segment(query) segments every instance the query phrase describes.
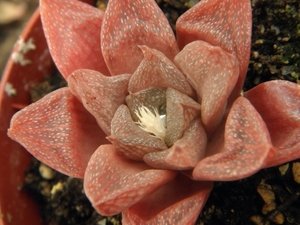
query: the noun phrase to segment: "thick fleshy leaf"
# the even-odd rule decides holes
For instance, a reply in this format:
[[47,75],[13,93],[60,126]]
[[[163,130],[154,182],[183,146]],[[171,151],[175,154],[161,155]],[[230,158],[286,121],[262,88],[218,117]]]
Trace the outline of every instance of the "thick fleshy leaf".
[[148,47],[156,49],[164,53],[169,59],[173,60],[174,56],[178,53],[178,49],[174,34],[166,18],[155,2],[152,0],[110,0],[107,7],[103,23],[103,28],[101,32],[101,38],[103,55],[107,65],[112,75],[116,75],[126,73],[133,73],[143,59],[143,54],[137,45],[147,45]]
[[109,75],[109,72],[106,66],[101,52],[100,33],[104,12],[85,3],[75,0],[41,0],[40,3],[41,16],[44,30],[50,52],[57,67],[64,77],[66,79],[74,70],[81,69],[91,69],[99,71],[105,75]]
[[167,126],[165,141],[168,146],[172,146],[177,139],[181,138],[187,127],[189,127],[191,122],[196,118],[200,118],[200,112],[201,108],[199,104],[192,99],[185,95],[169,87],[166,92],[166,128]]
[[168,148],[163,141],[157,138],[152,136],[147,132],[141,129],[132,119],[129,110],[126,105],[121,105],[117,110],[111,124],[111,136],[108,137],[108,140],[112,142],[116,150],[119,154],[131,159],[138,160],[142,160],[143,156],[150,152],[163,150]]
[[128,74],[112,77],[105,76],[100,73],[96,71],[92,70],[81,69],[74,72],[69,76],[67,80],[71,91],[82,103],[87,110],[96,118],[98,123],[104,132],[108,135],[111,133],[111,121],[117,109],[120,105],[125,103],[125,98],[128,94],[127,88],[130,75]]
[[178,139],[173,146],[166,150],[158,152],[154,152],[146,154],[143,159],[149,165],[155,168],[163,169],[178,170],[186,170],[194,168],[200,160],[204,157],[207,140],[206,132],[205,131],[200,118],[193,121],[190,125],[185,131],[182,138]]
[[236,90],[238,95],[241,90],[248,65],[250,53],[252,21],[251,16],[251,1],[247,0],[201,0],[198,4],[193,7],[184,14],[177,20],[176,29],[179,46],[181,49],[187,44],[196,40],[202,40],[215,46],[219,46],[226,51],[237,56],[239,62],[240,76],[238,80]]
[[213,185],[212,182],[199,182],[193,181],[186,177],[178,173],[178,176],[171,182],[167,184],[150,196],[142,200],[128,209],[122,212],[122,224],[127,225],[152,225],[177,224],[194,225],[195,222],[208,198]]
[[84,189],[87,196],[92,203],[94,208],[102,215],[113,215],[119,213],[154,192],[162,186],[171,181],[176,175],[176,171],[158,170],[153,169],[142,162],[132,161],[119,156],[112,145],[101,145],[92,156],[88,164],[84,179]]
[[198,163],[193,172],[193,178],[197,180],[227,181],[241,179],[251,175],[263,168],[266,159],[273,146],[272,146],[269,134],[266,126],[261,117],[251,104],[246,98],[240,97],[234,103],[228,115],[225,127],[224,140],[224,145],[219,149],[219,153],[213,155],[205,158]]
[[175,58],[175,63],[186,76],[190,83],[196,91],[198,96],[198,100],[201,105],[201,114],[203,123],[209,134],[213,132],[222,119],[226,108],[228,97],[231,93],[237,81],[239,73],[239,67],[238,62],[235,56],[223,50],[219,47],[216,47],[202,41],[196,41],[187,45]]
[[128,91],[134,93],[151,87],[164,88],[172,88],[179,91],[184,94],[191,96],[195,95],[192,89],[184,75],[180,71],[164,54],[157,50],[150,48],[146,46],[140,46],[140,48],[144,54],[144,58],[132,76],[129,83]]
[[267,126],[271,137],[272,143],[275,148],[275,155],[270,155],[266,163],[267,167],[281,164],[295,159],[300,158],[300,85],[286,81],[281,81],[271,81],[261,84],[247,92],[243,95],[247,98],[260,114]]
[[90,157],[100,144],[108,143],[103,132],[97,124],[93,116],[89,114],[79,101],[71,93],[68,88],[63,88],[49,94],[37,102],[32,104],[15,114],[12,119],[10,127],[7,134],[22,145],[39,160],[57,170],[70,176],[82,178]]

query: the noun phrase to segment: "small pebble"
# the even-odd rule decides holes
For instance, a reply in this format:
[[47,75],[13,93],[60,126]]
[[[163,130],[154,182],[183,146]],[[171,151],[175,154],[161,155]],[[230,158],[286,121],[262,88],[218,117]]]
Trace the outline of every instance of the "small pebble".
[[300,162],[294,162],[292,168],[293,177],[296,183],[297,182],[299,185],[300,183]]
[[259,56],[259,52],[255,51],[253,51],[252,56],[253,58],[257,59]]
[[276,203],[274,202],[270,203],[268,203],[264,204],[264,205],[262,209],[262,213],[265,215],[272,211],[276,209]]
[[275,32],[276,36],[277,35],[281,32],[280,31],[279,27],[272,25],[271,26],[271,31]]
[[107,223],[107,219],[105,218],[103,219],[99,221],[98,221],[97,225],[106,225]]
[[286,173],[289,168],[289,163],[285,164],[279,167],[279,171],[281,175],[282,176],[286,174]]
[[278,213],[273,220],[273,222],[275,222],[277,224],[283,224],[285,220],[284,215],[282,213]]
[[275,195],[273,191],[271,186],[267,184],[263,181],[261,181],[257,188],[257,191],[263,199],[265,203],[270,204],[274,202],[275,200]]
[[54,178],[54,177],[56,173],[53,169],[42,163],[41,163],[39,167],[39,171],[41,176],[45,179],[49,180],[53,178]]
[[53,195],[57,192],[59,191],[63,191],[63,186],[62,182],[58,182],[57,184],[53,185],[52,189],[51,190],[51,195]]
[[255,216],[251,216],[250,219],[255,225],[269,225],[270,223],[269,221],[265,221],[263,217],[256,215]]

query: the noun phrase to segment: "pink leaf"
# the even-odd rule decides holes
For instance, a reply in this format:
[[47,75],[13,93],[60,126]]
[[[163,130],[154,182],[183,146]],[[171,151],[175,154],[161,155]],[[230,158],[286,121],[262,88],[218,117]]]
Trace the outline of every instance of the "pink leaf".
[[182,170],[186,170],[191,169],[204,157],[207,140],[207,136],[200,119],[196,119],[191,122],[189,127],[185,130],[182,138],[178,139],[173,146],[166,150],[158,152],[154,152],[146,154],[143,159],[149,165],[155,168],[163,169]]
[[155,151],[160,151],[168,148],[163,141],[157,138],[152,136],[147,132],[141,129],[132,119],[129,110],[126,105],[121,105],[116,112],[111,125],[111,136],[108,137],[108,140],[114,144],[115,149],[119,154],[131,159],[138,160],[142,160],[143,156],[147,153]]
[[101,26],[104,14],[102,11],[84,3],[76,0],[41,0],[40,7],[43,26],[50,52],[56,65],[64,77],[66,79],[74,70],[81,69],[91,69],[99,71],[106,75],[110,74],[106,66],[101,52],[100,35]]
[[105,61],[112,75],[116,75],[124,73],[128,73],[132,74],[136,69],[143,58],[142,52],[137,45],[146,45],[151,48],[154,48],[162,52],[163,52],[171,61],[178,52],[178,49],[174,34],[166,18],[155,2],[152,0],[110,0],[106,9],[101,36],[102,45],[101,45]]
[[172,146],[177,139],[181,138],[186,128],[189,127],[191,122],[196,118],[200,118],[200,112],[201,108],[199,104],[192,99],[185,95],[169,87],[166,92],[166,128],[167,126],[165,141],[168,146]]
[[171,182],[161,188],[150,196],[142,200],[128,209],[122,212],[122,224],[127,225],[139,224],[150,225],[177,224],[194,225],[196,220],[200,213],[209,195],[212,188],[212,182],[199,182],[193,181],[186,177],[178,173],[178,176]]
[[193,172],[193,178],[197,180],[206,180],[225,181],[241,179],[249,176],[262,169],[269,152],[272,148],[269,134],[266,126],[262,119],[258,113],[246,98],[240,97],[234,103],[228,115],[225,127],[224,140],[224,145],[219,149],[219,153],[206,157],[198,163]]
[[86,194],[92,203],[94,208],[102,215],[113,215],[119,213],[154,192],[162,186],[171,181],[176,176],[176,172],[164,170],[158,170],[152,169],[142,162],[132,161],[119,156],[112,145],[101,145],[96,151],[89,162],[85,175],[84,182],[84,189]]
[[240,76],[237,83],[237,87],[235,91],[239,93],[242,87],[248,66],[251,43],[251,27],[252,29],[251,9],[250,0],[203,0],[195,6],[189,10],[179,18],[176,25],[179,47],[182,48],[189,43],[198,40],[202,40],[214,46],[218,46],[228,52],[237,56],[240,66]]
[[108,135],[111,133],[111,121],[117,109],[121,104],[125,103],[125,98],[128,94],[127,88],[130,75],[122,75],[115,77],[111,77],[105,76],[96,71],[83,69],[73,72],[68,78],[68,83],[71,91],[83,104],[86,109],[96,118],[98,123],[104,132]]
[[63,88],[49,94],[37,102],[32,104],[15,114],[12,119],[8,134],[13,139],[22,145],[39,160],[57,170],[70,176],[82,178],[86,167],[90,157],[100,144],[107,143],[104,132],[100,129],[95,120],[85,109],[79,101],[70,93],[68,88]]
[[213,132],[222,119],[227,105],[228,96],[230,95],[237,81],[239,72],[238,62],[235,56],[223,50],[219,47],[216,47],[202,41],[194,41],[186,46],[175,58],[175,63],[186,76],[190,83],[196,91],[198,96],[198,100],[201,105],[201,113],[203,124],[210,135]]
[[144,55],[144,58],[140,64],[137,69],[133,74],[129,82],[128,91],[134,93],[151,87],[164,88],[172,88],[177,90],[187,95],[191,96],[195,95],[194,94],[193,90],[187,81],[185,77],[171,61],[163,54],[157,50],[150,48],[146,46],[139,46],[142,51]]
[[275,155],[270,155],[266,166],[268,167],[278,165],[285,162],[300,158],[300,88],[299,84],[295,84],[287,81],[281,81],[272,81],[261,84],[258,86],[245,93],[245,97],[250,101],[262,117],[268,128],[272,142],[275,148]]

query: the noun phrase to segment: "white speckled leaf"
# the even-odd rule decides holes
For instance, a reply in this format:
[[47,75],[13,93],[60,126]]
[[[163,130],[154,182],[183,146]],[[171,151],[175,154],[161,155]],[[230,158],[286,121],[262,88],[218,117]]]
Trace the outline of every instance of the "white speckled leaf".
[[172,146],[177,139],[182,137],[183,133],[184,133],[186,128],[189,127],[191,122],[196,118],[200,118],[200,114],[201,108],[199,104],[189,97],[169,87],[166,92],[166,115],[167,113],[166,119],[167,129],[166,134],[165,141],[168,146]]
[[196,41],[187,45],[175,58],[175,63],[186,76],[190,83],[196,91],[198,96],[198,100],[201,105],[201,114],[203,123],[208,133],[212,133],[222,119],[225,111],[228,98],[234,87],[238,78],[239,72],[239,67],[238,62],[235,56],[223,50],[219,47],[214,46],[202,41]]
[[57,170],[70,176],[82,178],[89,159],[90,157],[100,144],[108,143],[103,132],[97,124],[94,117],[90,115],[78,100],[70,92],[68,88],[63,88],[49,94],[37,102],[32,104],[15,114],[12,119],[8,134],[13,139],[17,141],[39,160]]
[[237,93],[238,95],[242,87],[248,66],[250,53],[252,21],[251,1],[247,0],[202,0],[197,5],[193,7],[185,13],[177,20],[176,29],[179,47],[182,49],[187,44],[196,40],[202,40],[215,46],[219,46],[227,52],[231,53],[237,56],[239,62],[240,76],[236,88]]
[[245,93],[245,96],[261,115],[268,128],[272,142],[275,148],[275,154],[270,155],[266,163],[267,167],[278,165],[295,159],[300,158],[300,85],[285,81],[281,81],[271,81],[261,84],[258,86]]
[[122,224],[127,225],[167,225],[194,225],[200,213],[208,198],[213,185],[212,182],[199,182],[193,181],[183,175],[179,174],[174,180],[161,188],[150,196],[142,200],[128,209],[122,212]]
[[177,90],[186,95],[193,96],[194,92],[184,75],[180,71],[164,54],[157,50],[150,48],[146,46],[140,46],[140,48],[144,54],[144,58],[140,64],[137,69],[133,74],[129,82],[128,91],[134,93],[151,87],[164,88],[172,88]]
[[101,32],[101,37],[103,56],[112,75],[116,75],[126,73],[132,74],[136,69],[142,60],[143,56],[142,52],[137,45],[146,45],[151,48],[154,48],[164,53],[169,59],[173,60],[174,56],[178,53],[178,49],[174,34],[166,18],[155,2],[152,0],[110,0],[106,9],[103,24],[103,28]]
[[132,161],[119,156],[112,145],[101,145],[92,156],[88,164],[84,179],[84,189],[87,196],[92,203],[93,207],[102,215],[113,215],[119,213],[154,192],[162,186],[171,181],[176,176],[176,172],[164,170],[156,170],[151,168],[142,162]]
[[223,148],[219,149],[219,153],[213,155],[205,158],[198,163],[193,172],[193,178],[197,180],[228,181],[241,179],[251,175],[262,169],[269,152],[272,151],[272,146],[267,128],[261,117],[251,104],[246,98],[240,97],[234,103],[230,111],[225,125],[224,142]]
[[127,88],[130,75],[126,74],[118,76],[111,77],[105,76],[96,71],[83,69],[75,71],[69,76],[67,80],[71,91],[83,104],[86,109],[96,118],[98,123],[104,132],[108,135],[111,133],[111,121],[117,109],[121,104],[125,103],[125,98],[128,94]]
[[178,139],[173,146],[166,150],[158,152],[154,152],[146,154],[143,159],[149,165],[155,168],[163,169],[180,170],[186,170],[194,168],[200,160],[204,157],[206,148],[207,138],[206,133],[204,129],[200,118],[191,122],[189,127],[185,130],[182,138]]
[[108,138],[113,144],[116,150],[120,155],[124,155],[128,158],[136,160],[142,160],[143,156],[148,153],[155,151],[160,151],[168,148],[163,141],[150,135],[149,133],[141,129],[137,124],[133,122],[129,110],[126,105],[121,105],[117,110],[111,124],[111,134]]
[[106,66],[101,52],[100,33],[104,12],[92,6],[76,0],[41,0],[40,3],[41,16],[44,30],[50,52],[58,69],[66,79],[75,69],[93,69],[99,71],[107,76],[109,73]]

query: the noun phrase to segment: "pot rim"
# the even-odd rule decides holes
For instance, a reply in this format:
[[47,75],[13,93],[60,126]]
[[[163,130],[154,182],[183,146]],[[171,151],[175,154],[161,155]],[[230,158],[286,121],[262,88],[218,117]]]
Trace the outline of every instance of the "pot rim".
[[[32,197],[22,189],[25,177],[24,172],[32,161],[32,156],[19,144],[11,139],[7,135],[7,130],[10,124],[10,120],[17,111],[25,107],[31,103],[30,90],[34,85],[44,80],[46,76],[51,76],[55,70],[55,66],[49,51],[42,27],[39,8],[38,8],[33,15],[25,27],[14,47],[11,55],[8,61],[3,74],[0,85],[0,179],[0,225],[24,224],[25,220],[26,224],[35,225],[40,225],[44,223],[41,218],[39,212],[39,207]],[[95,0],[81,0],[88,4],[93,4]],[[28,52],[23,50],[27,43]]]
[[[11,117],[20,109],[30,104],[30,89],[34,84],[42,81],[44,77],[51,74],[55,68],[48,49],[42,28],[40,17],[39,9],[37,9],[22,32],[17,42],[7,63],[0,85],[0,169],[0,225],[17,224],[23,224],[25,220],[27,224],[38,225],[43,223],[40,217],[38,207],[34,201],[22,188],[25,179],[24,172],[32,160],[32,156],[20,145],[8,137],[7,134]],[[31,43],[35,45],[35,49],[31,49],[26,52],[22,52],[22,45]],[[29,62],[22,65],[22,61],[20,57],[23,57],[23,62]]]

